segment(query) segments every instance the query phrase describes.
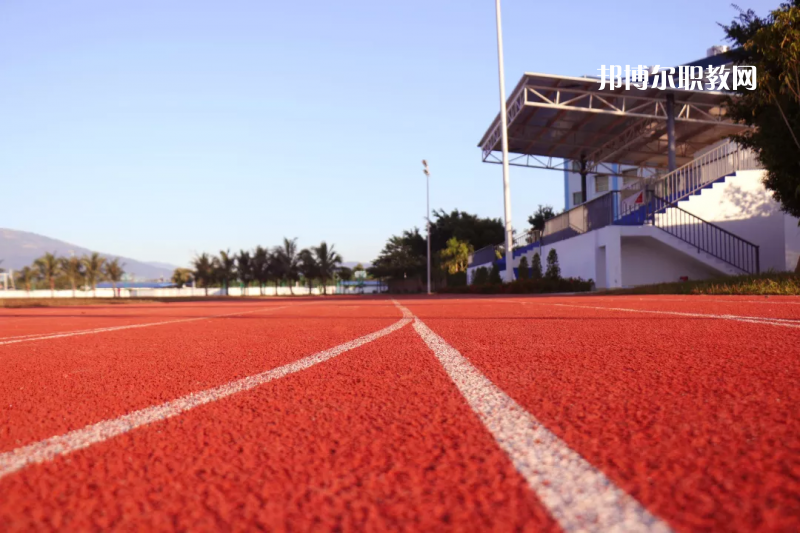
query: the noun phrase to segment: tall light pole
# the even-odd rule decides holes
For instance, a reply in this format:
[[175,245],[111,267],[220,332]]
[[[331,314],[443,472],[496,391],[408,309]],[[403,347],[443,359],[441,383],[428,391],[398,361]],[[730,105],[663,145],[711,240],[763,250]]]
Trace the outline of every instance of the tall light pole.
[[502,155],[504,202],[505,238],[506,272],[505,281],[510,282],[514,280],[512,261],[512,233],[511,210],[509,176],[506,97],[505,92],[502,36],[500,0],[496,0],[496,16],[498,51],[499,77],[501,116],[502,140]]
[[430,174],[427,162],[428,161],[424,160],[422,161],[423,167],[423,171],[426,177],[426,214],[427,236],[427,294],[431,295],[431,232],[429,214],[430,214],[429,203],[429,178]]

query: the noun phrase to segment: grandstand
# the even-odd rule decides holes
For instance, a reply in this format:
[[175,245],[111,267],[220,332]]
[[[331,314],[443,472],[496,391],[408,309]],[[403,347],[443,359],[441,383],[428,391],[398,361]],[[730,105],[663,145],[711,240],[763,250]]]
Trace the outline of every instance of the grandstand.
[[[615,288],[688,279],[702,279],[719,275],[794,270],[800,256],[800,231],[797,219],[782,212],[762,183],[763,172],[755,155],[727,139],[747,128],[728,119],[724,103],[728,94],[721,91],[649,88],[645,90],[603,87],[598,78],[525,73],[508,100],[509,165],[557,171],[563,175],[565,211],[547,222],[543,231],[516,232],[512,257],[515,277],[520,259],[557,250],[563,275],[594,279],[598,288]],[[479,143],[485,162],[502,163],[500,117],[496,117]],[[504,272],[506,259],[495,260],[503,244],[475,251],[467,272],[471,281],[477,268],[497,263]],[[686,65],[730,65],[726,55],[711,49],[709,57]]]

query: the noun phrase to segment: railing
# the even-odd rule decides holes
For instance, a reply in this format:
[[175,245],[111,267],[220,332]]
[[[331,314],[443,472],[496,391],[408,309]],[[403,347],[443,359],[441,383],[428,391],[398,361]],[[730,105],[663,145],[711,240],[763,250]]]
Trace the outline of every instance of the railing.
[[762,168],[755,153],[748,149],[744,148],[732,141],[729,141],[700,156],[688,163],[654,181],[651,187],[657,196],[673,202],[678,200],[721,178],[742,170],[754,170]]
[[539,241],[541,239],[542,231],[535,229],[525,231],[520,234],[515,236],[512,244],[512,249],[514,250]]
[[714,224],[704,220],[655,195],[652,202],[648,202],[645,208],[652,214],[646,219],[654,226],[695,247],[747,273],[756,274],[760,272],[759,246],[752,243]]

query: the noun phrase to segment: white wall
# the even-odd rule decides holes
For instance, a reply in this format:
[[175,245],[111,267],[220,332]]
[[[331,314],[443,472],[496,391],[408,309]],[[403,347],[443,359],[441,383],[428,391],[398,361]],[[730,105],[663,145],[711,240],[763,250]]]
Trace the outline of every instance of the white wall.
[[786,270],[800,272],[800,226],[798,226],[798,219],[787,214],[784,214],[784,228],[786,247],[785,251],[786,259]]
[[[200,288],[185,287],[180,289],[176,288],[152,289],[120,289],[120,296],[124,298],[131,297],[151,297],[155,298],[170,297],[202,297],[206,295],[205,290]],[[72,298],[74,293],[70,290],[57,290],[52,293],[48,290],[34,290],[29,292],[22,290],[0,290],[0,298]],[[90,291],[76,291],[73,296],[81,298],[113,298],[113,289],[97,289],[95,294]],[[218,297],[224,295],[224,291],[219,288],[209,288],[208,297]],[[305,287],[292,287],[294,295],[309,295],[309,289]],[[260,292],[258,287],[247,287],[246,296],[259,296]],[[242,296],[242,290],[238,287],[231,287],[228,295],[232,297]],[[276,296],[276,288],[273,286],[264,288],[264,296]],[[280,287],[277,296],[290,296],[289,287]],[[328,294],[336,294],[336,286],[327,287]],[[316,288],[310,294],[317,295],[323,294],[320,289]]]
[[720,274],[716,271],[683,253],[678,252],[670,246],[652,237],[622,237],[621,248],[622,280],[622,286],[626,287],[667,282],[677,282],[684,276],[691,280],[705,279]]
[[771,269],[778,271],[794,270],[800,250],[800,234],[796,231],[792,231],[791,226],[797,227],[797,219],[782,212],[779,205],[762,184],[765,170],[738,172],[724,181],[716,183],[710,188],[702,190],[701,194],[692,196],[679,203],[679,207],[734,234],[759,246],[761,272]]

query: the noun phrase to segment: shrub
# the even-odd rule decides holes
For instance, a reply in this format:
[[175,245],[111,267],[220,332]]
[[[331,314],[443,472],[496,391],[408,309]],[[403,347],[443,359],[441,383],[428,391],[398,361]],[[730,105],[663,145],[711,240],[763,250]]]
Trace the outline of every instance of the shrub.
[[498,263],[493,263],[491,271],[489,277],[489,284],[502,284],[502,279],[500,275],[500,269]]
[[446,274],[447,286],[453,286],[458,287],[467,285],[467,276],[466,272],[459,272],[452,274]]
[[536,280],[530,279],[522,279],[506,284],[484,284],[480,285],[474,284],[467,287],[449,287],[438,292],[443,293],[492,294],[532,294],[578,292],[587,292],[593,290],[595,283],[591,280],[584,280],[580,278],[560,278],[556,280],[545,278]]
[[475,272],[472,282],[473,285],[485,285],[489,283],[489,270],[485,267],[479,267]]
[[520,260],[518,268],[518,279],[522,280],[530,278],[530,272],[527,259],[524,255]]
[[543,276],[542,271],[542,265],[540,255],[539,253],[535,253],[532,259],[531,274],[531,279],[542,279]]
[[552,280],[557,280],[561,278],[561,273],[556,250],[553,247],[548,254],[547,259],[547,269],[545,275],[546,278]]

